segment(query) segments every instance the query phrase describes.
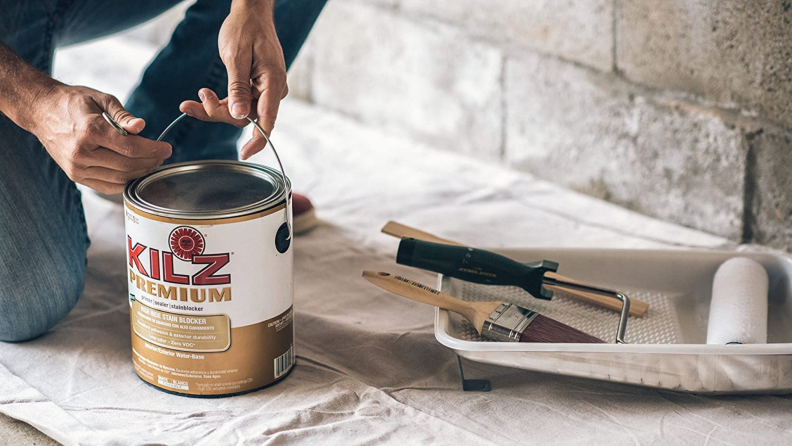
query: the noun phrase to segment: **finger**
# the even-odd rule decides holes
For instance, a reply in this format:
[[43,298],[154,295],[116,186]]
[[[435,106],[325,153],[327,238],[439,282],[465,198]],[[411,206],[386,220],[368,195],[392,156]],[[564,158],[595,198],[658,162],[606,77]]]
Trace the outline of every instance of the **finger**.
[[231,116],[237,119],[241,119],[245,117],[249,114],[252,97],[250,81],[251,77],[252,57],[252,49],[245,50],[240,48],[239,51],[232,55],[229,60],[224,59],[228,74],[228,94],[229,100],[228,107]]
[[127,136],[121,135],[99,115],[88,125],[88,138],[90,142],[98,146],[107,148],[114,151],[119,154],[131,158],[153,158],[163,159],[169,158],[172,152],[170,144],[161,141],[157,141],[131,134]]
[[164,159],[158,158],[132,158],[126,157],[104,147],[100,147],[91,152],[91,157],[90,161],[91,165],[125,172],[134,172],[146,170],[150,171],[158,167],[163,163]]
[[262,136],[257,128],[254,128],[252,138],[246,143],[244,145],[240,151],[240,157],[242,160],[246,160],[250,157],[259,152],[266,146],[266,139]]
[[206,88],[202,88],[198,94],[202,102],[203,107],[207,114],[209,116],[213,118],[216,116],[221,116],[223,112],[227,112],[227,110],[222,110],[221,107],[220,100],[217,95],[213,90]]
[[103,138],[99,138],[96,142],[102,147],[107,148],[125,157],[132,158],[141,158],[148,159],[152,158],[164,160],[170,157],[172,153],[171,145],[162,141],[157,141],[134,135],[122,136],[116,132]]
[[189,116],[196,118],[203,121],[210,121],[212,120],[206,112],[202,104],[196,101],[185,101],[180,104],[179,108],[181,112],[185,113]]
[[82,176],[87,179],[91,179],[116,184],[125,184],[132,180],[139,178],[150,172],[152,169],[140,169],[132,171],[121,171],[103,167],[94,166],[83,169]]
[[278,113],[280,101],[282,97],[285,84],[285,75],[277,74],[279,71],[269,71],[257,82],[261,84],[261,94],[258,99],[257,110],[259,118],[258,122],[269,136],[272,133]]
[[125,183],[123,184],[112,183],[94,179],[86,179],[79,181],[79,183],[89,187],[94,190],[101,193],[108,194],[118,194],[123,192],[125,187]]
[[102,108],[110,117],[126,131],[133,134],[138,134],[145,126],[145,121],[142,119],[134,116],[124,108],[118,99],[110,95],[103,95],[105,102]]
[[[201,103],[194,101],[185,101],[181,103],[179,109],[187,115],[204,121],[217,122],[225,122],[239,126],[244,126],[250,122],[246,119],[235,119],[229,114],[227,106],[228,98],[219,101],[219,106],[213,111],[214,117],[209,116],[204,107]],[[248,116],[248,117],[255,120],[258,116],[254,108]],[[254,104],[256,102],[254,98]]]
[[254,97],[252,100],[252,107],[248,115],[240,119],[233,118],[228,111],[228,105],[229,98],[227,98],[220,100],[220,110],[222,110],[224,116],[228,115],[228,120],[223,122],[229,122],[233,124],[241,123],[248,124],[249,122],[247,118],[253,119],[253,120],[257,119],[257,113],[256,109],[257,99]]
[[207,88],[205,88],[198,92],[202,99],[205,110],[211,121],[216,122],[224,122],[229,123],[238,127],[243,127],[248,123],[247,119],[235,119],[229,112],[228,102],[230,98],[226,98],[222,100],[219,99],[215,92]]
[[[241,119],[236,119],[231,116],[228,110],[228,97],[220,101],[216,94],[208,88],[204,88],[198,93],[204,103],[200,103],[193,101],[186,101],[180,104],[180,110],[192,117],[202,120],[212,122],[223,122],[231,124],[239,128],[245,127],[249,122],[247,118]],[[256,113],[251,113],[251,119],[255,119]]]

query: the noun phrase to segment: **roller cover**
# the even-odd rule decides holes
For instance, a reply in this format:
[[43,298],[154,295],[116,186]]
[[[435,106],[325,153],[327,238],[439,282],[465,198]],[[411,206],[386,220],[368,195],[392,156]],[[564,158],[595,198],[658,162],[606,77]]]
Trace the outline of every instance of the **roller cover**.
[[714,277],[707,333],[707,344],[754,344],[767,342],[768,288],[768,276],[763,266],[754,260],[738,257],[724,262],[718,269]]

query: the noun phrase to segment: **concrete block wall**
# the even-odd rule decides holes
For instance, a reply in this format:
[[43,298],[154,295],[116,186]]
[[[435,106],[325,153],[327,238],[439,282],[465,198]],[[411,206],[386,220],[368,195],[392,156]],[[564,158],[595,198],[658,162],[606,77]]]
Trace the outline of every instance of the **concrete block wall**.
[[404,133],[442,148],[489,162],[503,163],[647,214],[741,241],[792,249],[792,2],[784,0],[667,0],[331,0],[289,77],[292,94],[373,125]]

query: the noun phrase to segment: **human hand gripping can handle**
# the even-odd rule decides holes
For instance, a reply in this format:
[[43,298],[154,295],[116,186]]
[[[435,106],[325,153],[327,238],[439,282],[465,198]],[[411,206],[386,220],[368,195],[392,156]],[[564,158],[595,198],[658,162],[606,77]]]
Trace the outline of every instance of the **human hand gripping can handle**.
[[109,116],[106,112],[102,112],[103,117],[117,132],[123,136],[128,136],[128,132],[124,129]]

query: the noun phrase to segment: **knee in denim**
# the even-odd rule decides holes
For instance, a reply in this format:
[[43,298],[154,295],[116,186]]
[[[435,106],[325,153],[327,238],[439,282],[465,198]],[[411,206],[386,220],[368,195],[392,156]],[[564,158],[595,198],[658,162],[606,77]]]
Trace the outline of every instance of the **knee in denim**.
[[15,275],[9,280],[3,280],[3,286],[0,290],[0,341],[11,342],[20,342],[37,338],[45,333],[66,316],[76,303],[82,292],[84,281],[84,269],[67,278],[59,277],[41,281],[37,284],[23,283],[13,283],[27,279],[14,279],[25,275]]

